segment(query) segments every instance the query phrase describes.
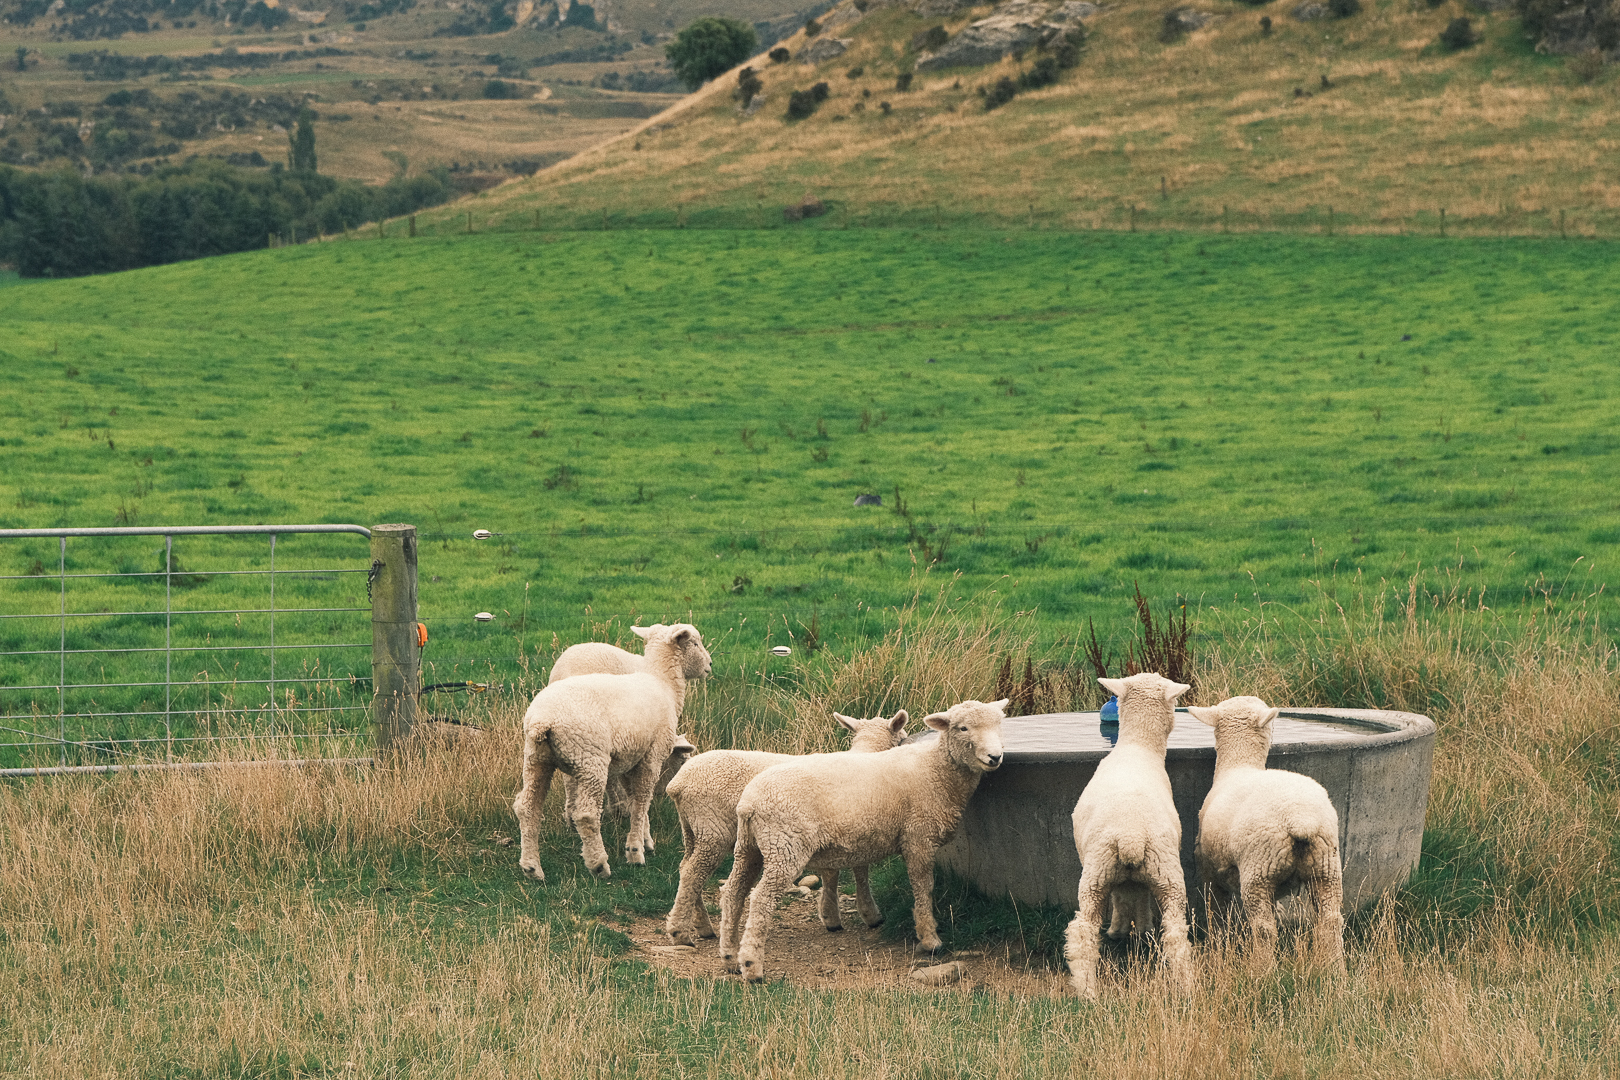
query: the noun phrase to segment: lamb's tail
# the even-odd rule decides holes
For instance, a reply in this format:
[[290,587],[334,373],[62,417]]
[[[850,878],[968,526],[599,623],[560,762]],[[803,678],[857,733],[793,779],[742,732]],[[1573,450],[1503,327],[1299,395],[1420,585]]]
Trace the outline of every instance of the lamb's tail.
[[1147,864],[1148,850],[1147,839],[1143,834],[1114,837],[1115,856],[1117,864],[1123,868],[1136,870],[1144,868]]
[[1291,854],[1295,867],[1307,876],[1321,876],[1328,873],[1330,866],[1335,875],[1338,870],[1337,838],[1327,836],[1319,831],[1296,828],[1291,830]]

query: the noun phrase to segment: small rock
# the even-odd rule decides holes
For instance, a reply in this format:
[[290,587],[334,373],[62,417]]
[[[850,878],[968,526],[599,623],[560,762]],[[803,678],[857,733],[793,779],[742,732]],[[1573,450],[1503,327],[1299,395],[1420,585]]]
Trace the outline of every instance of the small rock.
[[789,895],[801,898],[810,898],[815,895],[810,888],[800,885],[790,890]]
[[821,883],[819,878],[815,875],[806,875],[797,882],[798,886],[810,889],[815,889],[819,887]]
[[799,52],[796,58],[799,63],[813,66],[842,55],[852,43],[852,39],[844,39],[825,37],[817,39]]
[[1319,20],[1327,16],[1328,10],[1325,4],[1314,2],[1314,0],[1306,0],[1306,2],[1299,4],[1291,11],[1291,15],[1295,20],[1305,22]]
[[880,495],[872,494],[860,494],[854,499],[853,506],[857,507],[866,506],[882,506],[882,500]]
[[966,972],[966,966],[959,962],[954,961],[915,970],[910,973],[910,978],[926,986],[941,987],[955,984]]

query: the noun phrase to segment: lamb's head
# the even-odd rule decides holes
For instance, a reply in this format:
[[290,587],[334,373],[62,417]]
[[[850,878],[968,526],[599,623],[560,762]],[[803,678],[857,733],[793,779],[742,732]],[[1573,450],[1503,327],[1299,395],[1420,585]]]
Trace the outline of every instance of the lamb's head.
[[1098,682],[1118,698],[1122,739],[1133,729],[1151,737],[1168,737],[1174,726],[1174,706],[1178,697],[1192,688],[1188,685],[1172,681],[1157,673],[1146,672],[1119,679],[1099,678]]
[[665,631],[686,631],[690,633],[684,639],[675,634],[677,646],[680,652],[683,677],[689,681],[710,676],[712,669],[712,659],[702,641],[701,635],[692,624],[676,624],[668,625],[659,623],[648,627],[631,627],[632,632],[650,643],[656,635],[660,635]]
[[837,713],[833,714],[836,721],[844,728],[852,733],[851,750],[876,752],[889,749],[905,741],[905,730],[910,715],[902,708],[892,717],[856,718]]
[[1280,709],[1271,707],[1262,699],[1252,696],[1237,696],[1226,699],[1214,706],[1202,707],[1189,707],[1190,714],[1203,723],[1215,729],[1217,753],[1228,750],[1238,753],[1248,751],[1247,757],[1258,753],[1261,764],[1271,741],[1273,722],[1280,713]]
[[988,772],[998,768],[1003,758],[1001,727],[1008,698],[989,703],[969,700],[955,704],[948,711],[927,715],[922,722],[938,732],[946,753],[953,762],[967,769]]

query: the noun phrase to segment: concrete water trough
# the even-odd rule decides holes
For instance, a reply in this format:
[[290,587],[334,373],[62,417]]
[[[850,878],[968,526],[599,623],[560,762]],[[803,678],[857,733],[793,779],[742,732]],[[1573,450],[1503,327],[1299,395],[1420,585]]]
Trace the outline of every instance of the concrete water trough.
[[[985,775],[952,840],[940,850],[937,862],[972,881],[988,895],[1011,896],[1020,903],[1075,906],[1081,868],[1073,840],[1071,815],[1081,792],[1112,745],[1095,712],[1034,715],[1007,719],[1003,726],[1005,760],[998,771]],[[1338,813],[1344,872],[1344,906],[1347,913],[1406,883],[1419,859],[1431,774],[1435,725],[1428,717],[1404,712],[1342,709],[1284,709],[1275,722],[1268,766],[1306,774],[1324,785]],[[1215,758],[1213,730],[1179,709],[1166,763],[1182,828],[1181,858],[1190,895],[1199,892],[1193,857],[1200,808],[1213,782]]]

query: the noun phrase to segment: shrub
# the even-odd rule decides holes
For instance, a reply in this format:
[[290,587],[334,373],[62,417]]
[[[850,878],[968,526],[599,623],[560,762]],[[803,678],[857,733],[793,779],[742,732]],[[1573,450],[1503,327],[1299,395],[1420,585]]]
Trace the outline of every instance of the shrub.
[[1336,19],[1344,19],[1356,15],[1361,9],[1360,0],[1328,0],[1327,5],[1330,14]]
[[674,41],[664,48],[672,69],[689,90],[695,90],[705,82],[725,72],[751,55],[757,43],[757,36],[752,26],[739,20],[720,17],[704,17],[696,20],[678,33]]
[[1158,39],[1161,43],[1169,44],[1179,40],[1186,31],[1186,27],[1181,18],[1182,10],[1178,8],[1164,12]]
[[813,18],[807,21],[804,25],[804,30],[806,37],[815,37],[821,32],[821,26],[817,20]]
[[1080,51],[1085,41],[1086,31],[1082,25],[1064,33],[1052,47],[1052,54],[1060,70],[1067,70],[1079,66]]
[[1596,48],[1573,56],[1568,62],[1568,70],[1580,83],[1592,83],[1601,75],[1606,63],[1602,52]]
[[1018,86],[1010,77],[1001,77],[985,95],[986,101],[985,105],[986,111],[992,110],[1009,101],[1015,96],[1018,90]]
[[798,120],[806,119],[814,113],[818,102],[810,92],[795,90],[790,93],[786,114],[789,119]]
[[1261,32],[1262,36],[1270,36],[1272,29],[1272,19],[1268,16],[1263,16],[1260,21]]
[[809,92],[814,102],[818,105],[828,99],[830,95],[830,87],[828,83],[824,81],[816,83],[812,86]]
[[770,50],[768,57],[774,64],[782,64],[788,62],[791,58],[791,53],[786,47],[777,47]]
[[491,79],[485,83],[482,92],[483,98],[491,100],[502,100],[518,98],[519,94],[518,88],[500,79]]
[[932,52],[943,46],[949,39],[949,35],[943,25],[936,25],[913,36],[910,43],[913,52]]
[[897,91],[905,92],[910,90],[913,79],[913,73],[908,72],[897,75],[895,87]]
[[737,90],[735,96],[746,106],[755,96],[763,91],[763,82],[751,67],[745,67],[739,72]]
[[856,67],[848,70],[846,74],[848,78],[852,80],[861,78],[864,74],[864,67]]
[[1019,90],[1033,90],[1054,84],[1058,81],[1060,70],[1056,57],[1050,55],[1039,58],[1031,68],[1020,75],[1017,85]]
[[1475,44],[1477,39],[1469,18],[1465,17],[1452,19],[1442,32],[1439,39],[1442,45],[1448,50],[1455,51],[1470,47]]

